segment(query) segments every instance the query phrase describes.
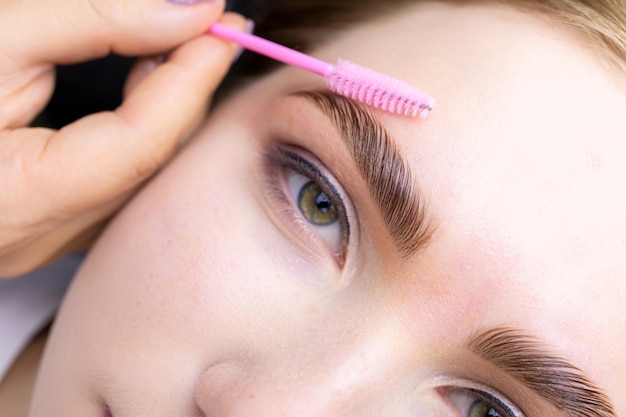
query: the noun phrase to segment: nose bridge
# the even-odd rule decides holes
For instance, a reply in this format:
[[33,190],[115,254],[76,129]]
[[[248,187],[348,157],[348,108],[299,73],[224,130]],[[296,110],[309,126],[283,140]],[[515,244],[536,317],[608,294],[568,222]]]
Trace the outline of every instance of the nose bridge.
[[283,361],[269,363],[259,367],[244,364],[230,365],[229,378],[224,378],[224,370],[210,378],[205,379],[205,389],[196,393],[196,399],[207,415],[219,417],[246,417],[253,415],[260,417],[323,417],[399,415],[389,407],[399,407],[398,398],[393,399],[394,387],[398,382],[389,359],[391,351],[389,339],[378,337],[368,337],[351,344],[328,349],[313,356],[296,359],[297,355],[286,355]]

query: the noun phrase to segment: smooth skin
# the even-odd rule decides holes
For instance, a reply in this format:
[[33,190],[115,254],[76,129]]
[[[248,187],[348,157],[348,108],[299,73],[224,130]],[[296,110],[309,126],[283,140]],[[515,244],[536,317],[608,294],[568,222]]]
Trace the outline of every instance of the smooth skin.
[[[194,5],[177,5],[161,0],[25,0],[1,2],[0,27],[0,179],[0,277],[17,276],[33,269],[77,247],[84,246],[103,219],[109,216],[150,176],[166,161],[197,123],[208,103],[208,99],[228,69],[236,45],[201,35],[210,24],[222,15],[224,5],[222,0],[200,2]],[[71,64],[112,54],[149,57],[137,64],[128,81],[124,103],[114,111],[87,116],[59,130],[26,127],[48,101],[53,89],[55,64]],[[243,18],[229,15],[224,21],[239,28],[244,28]]]
[[[571,32],[544,19],[497,6],[453,6],[429,2],[390,17],[344,31],[314,54],[330,61],[338,55],[405,80],[435,96],[440,104],[424,121],[377,113],[416,177],[434,229],[428,244],[411,257],[402,256],[385,230],[384,222],[335,126],[309,100],[284,96],[298,90],[324,89],[320,79],[293,68],[281,69],[235,95],[213,114],[191,145],[132,201],[104,234],[80,270],[55,323],[44,357],[31,410],[31,417],[231,416],[402,416],[467,417],[467,387],[470,381],[488,386],[517,405],[525,417],[550,417],[566,415],[510,374],[491,365],[467,349],[467,340],[479,330],[496,326],[515,326],[553,353],[577,366],[612,402],[617,416],[626,416],[625,295],[626,196],[623,192],[626,170],[624,142],[626,95],[620,74]],[[318,232],[292,207],[293,194],[283,190],[293,171],[262,161],[269,148],[290,145],[322,168],[343,197],[352,229],[343,268]]]

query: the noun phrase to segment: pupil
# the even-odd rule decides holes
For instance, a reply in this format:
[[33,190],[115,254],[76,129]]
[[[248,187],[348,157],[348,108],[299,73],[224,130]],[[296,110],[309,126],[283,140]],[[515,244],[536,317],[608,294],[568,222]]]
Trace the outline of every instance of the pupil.
[[311,181],[303,186],[300,191],[298,197],[298,206],[301,212],[307,221],[315,225],[324,226],[332,224],[339,219],[335,207],[330,199],[319,187],[315,182]]
[[325,213],[329,210],[332,209],[332,204],[329,200],[325,193],[321,192],[317,197],[315,202],[318,209],[324,213]]

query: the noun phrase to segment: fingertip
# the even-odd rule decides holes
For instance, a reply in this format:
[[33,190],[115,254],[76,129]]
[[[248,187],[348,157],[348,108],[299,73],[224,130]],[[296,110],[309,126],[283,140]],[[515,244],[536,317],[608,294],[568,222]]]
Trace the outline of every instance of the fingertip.
[[[219,22],[234,29],[244,32],[248,33],[252,33],[255,25],[253,20],[247,19],[242,15],[234,12],[226,12],[219,20]],[[234,50],[232,58],[230,62],[232,64],[236,61],[242,53],[244,48],[236,43],[214,36],[216,38],[224,42],[230,43]]]
[[247,31],[248,26],[251,21],[244,16],[238,13],[234,12],[225,12],[218,21],[233,28],[239,30],[243,31]]
[[[201,74],[205,74],[204,79],[208,79],[210,75],[223,74],[232,60],[232,57],[235,53],[238,45],[231,41],[210,35],[199,37],[193,40],[171,52],[168,62],[174,63],[181,68],[195,72],[197,76]],[[219,18],[219,22],[239,30],[245,30],[247,25],[247,19],[238,13],[228,12]]]

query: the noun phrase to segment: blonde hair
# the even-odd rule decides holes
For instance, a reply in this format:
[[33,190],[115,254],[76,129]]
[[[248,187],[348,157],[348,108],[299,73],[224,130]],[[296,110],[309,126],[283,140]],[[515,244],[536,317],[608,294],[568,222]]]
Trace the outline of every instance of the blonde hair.
[[538,12],[551,17],[564,26],[572,29],[580,35],[592,49],[604,56],[626,75],[626,0],[492,0],[500,3],[509,5],[528,12]]

